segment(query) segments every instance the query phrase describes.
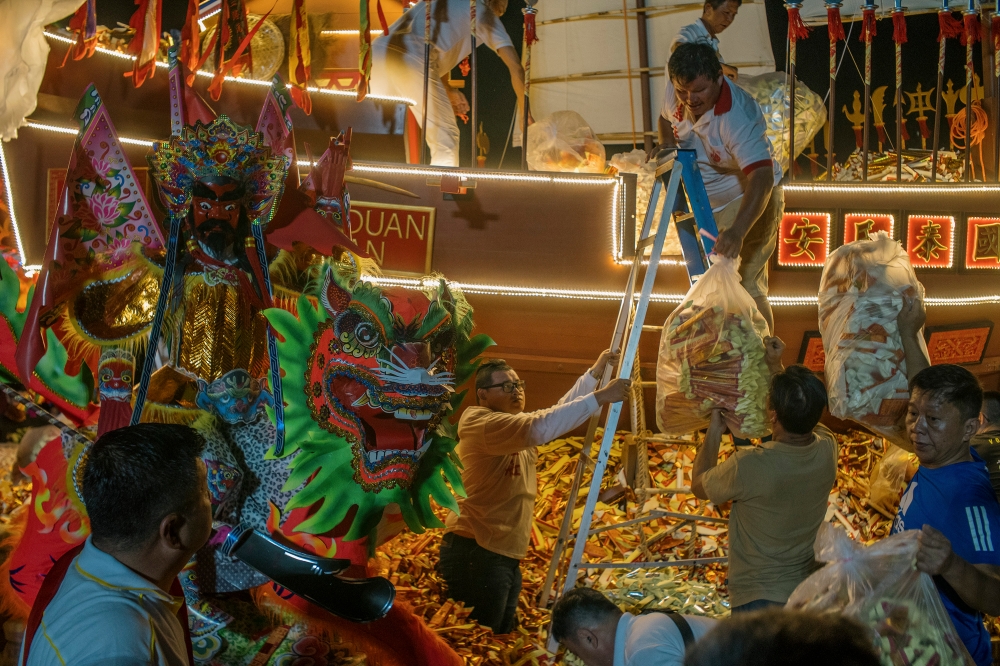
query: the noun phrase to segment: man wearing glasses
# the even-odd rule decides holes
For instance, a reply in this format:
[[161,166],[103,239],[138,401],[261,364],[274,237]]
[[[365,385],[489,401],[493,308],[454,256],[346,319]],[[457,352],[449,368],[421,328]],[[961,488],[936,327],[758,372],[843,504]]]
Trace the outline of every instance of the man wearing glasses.
[[526,557],[532,523],[536,490],[537,447],[559,437],[583,424],[604,405],[624,400],[632,382],[622,379],[613,380],[603,389],[596,390],[607,363],[617,363],[618,356],[609,350],[602,353],[598,360],[552,408],[525,413],[525,384],[505,361],[497,359],[484,362],[476,373],[476,404],[463,413],[458,426],[459,442],[457,450],[464,467],[462,477],[468,497],[458,499],[460,513],[449,515],[440,553],[439,571],[447,586],[448,596],[475,609],[470,617],[500,634],[516,629],[516,609],[521,586],[520,560]]

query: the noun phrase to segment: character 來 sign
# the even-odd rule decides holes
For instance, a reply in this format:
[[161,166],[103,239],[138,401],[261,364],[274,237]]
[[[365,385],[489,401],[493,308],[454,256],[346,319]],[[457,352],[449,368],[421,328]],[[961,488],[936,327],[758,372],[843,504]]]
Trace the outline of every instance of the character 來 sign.
[[435,208],[352,201],[351,206],[348,234],[357,244],[358,248],[376,262],[384,272],[418,275],[424,275],[431,272],[431,264],[435,218]]

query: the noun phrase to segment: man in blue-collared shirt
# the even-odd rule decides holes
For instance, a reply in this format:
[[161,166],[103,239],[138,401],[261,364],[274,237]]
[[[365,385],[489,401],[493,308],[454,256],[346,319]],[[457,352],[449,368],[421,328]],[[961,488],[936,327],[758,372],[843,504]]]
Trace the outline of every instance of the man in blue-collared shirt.
[[990,638],[983,623],[983,614],[1000,615],[1000,508],[983,461],[970,447],[969,439],[977,432],[983,393],[978,381],[967,369],[954,365],[937,365],[920,370],[910,381],[911,396],[906,419],[907,432],[921,467],[904,491],[891,533],[912,529],[922,530],[918,540],[917,568],[933,576],[942,600],[959,636],[978,666],[993,664]]
[[19,662],[32,666],[74,665],[133,666],[137,664],[164,666],[191,666],[184,598],[176,578],[193,554],[208,540],[212,525],[211,507],[204,463],[199,459],[204,443],[200,435],[184,425],[142,424],[105,433],[91,448],[84,467],[82,493],[93,532],[71,562],[72,551],[53,567],[36,599],[25,633],[25,652]]

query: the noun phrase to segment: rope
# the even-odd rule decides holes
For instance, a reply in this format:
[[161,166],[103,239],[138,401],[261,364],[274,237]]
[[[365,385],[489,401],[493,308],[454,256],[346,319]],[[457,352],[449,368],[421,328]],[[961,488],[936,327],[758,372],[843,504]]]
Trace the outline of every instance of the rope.
[[633,151],[637,145],[636,135],[635,114],[634,107],[632,77],[631,75],[632,71],[630,53],[630,42],[628,26],[628,21],[627,0],[622,0],[623,8],[623,20],[624,24],[627,68],[627,77],[629,92],[630,114]]
[[[975,100],[972,105],[973,121],[971,135],[971,146],[979,145],[979,155],[982,178],[985,182],[985,169],[982,144],[986,135],[988,124],[988,118],[986,113],[981,107],[980,100]],[[951,127],[950,136],[955,147],[965,151],[967,134],[966,129],[966,113],[957,113]],[[974,179],[974,164],[970,159],[970,169],[972,178]]]

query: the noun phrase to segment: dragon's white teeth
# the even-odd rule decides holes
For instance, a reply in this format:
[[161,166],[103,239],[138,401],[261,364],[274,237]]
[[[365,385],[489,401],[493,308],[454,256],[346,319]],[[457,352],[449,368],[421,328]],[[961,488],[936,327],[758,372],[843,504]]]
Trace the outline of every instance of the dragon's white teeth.
[[401,409],[394,410],[394,414],[397,419],[405,420],[420,421],[430,420],[434,414],[431,410]]
[[367,452],[367,458],[369,463],[378,463],[387,458],[395,456],[405,456],[413,458],[419,458],[429,448],[430,442],[426,442],[417,450],[400,450],[396,449],[386,450],[378,450]]

